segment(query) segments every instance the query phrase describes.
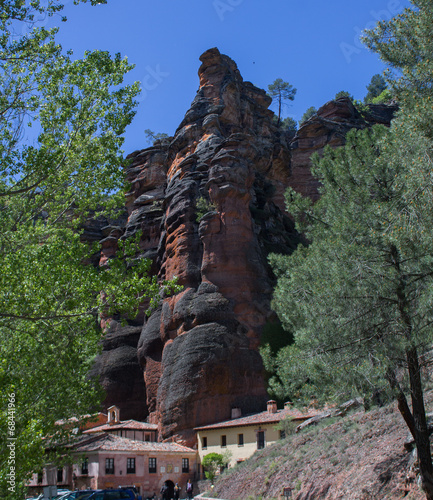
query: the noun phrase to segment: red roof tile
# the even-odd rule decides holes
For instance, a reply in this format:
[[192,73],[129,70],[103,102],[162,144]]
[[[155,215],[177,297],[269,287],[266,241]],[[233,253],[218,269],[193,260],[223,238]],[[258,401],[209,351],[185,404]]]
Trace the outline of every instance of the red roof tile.
[[152,431],[156,431],[158,428],[157,424],[152,424],[144,422],[133,420],[128,420],[126,421],[121,421],[120,423],[111,425],[109,424],[105,424],[100,426],[94,427],[83,432],[86,433],[92,433],[104,431],[123,430],[135,430]]
[[279,410],[275,413],[267,411],[221,422],[215,424],[207,425],[195,428],[196,431],[207,430],[222,428],[236,427],[252,425],[268,424],[277,423],[286,418],[291,418],[292,420],[303,421],[308,419],[320,413],[318,410],[308,410],[308,412],[302,412],[296,409],[285,409]]
[[123,451],[130,452],[134,451],[141,452],[157,452],[180,453],[196,453],[196,451],[191,448],[186,447],[177,443],[171,442],[165,442],[161,443],[155,442],[146,442],[129,439],[110,434],[102,433],[96,439],[93,437],[79,444],[75,447],[75,450],[80,452],[101,451]]

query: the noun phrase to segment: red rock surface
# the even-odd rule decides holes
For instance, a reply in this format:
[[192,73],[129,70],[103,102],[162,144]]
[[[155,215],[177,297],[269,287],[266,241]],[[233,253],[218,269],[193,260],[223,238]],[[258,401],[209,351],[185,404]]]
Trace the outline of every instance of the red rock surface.
[[[191,444],[194,427],[228,419],[233,406],[241,408],[244,414],[264,410],[267,397],[263,367],[258,348],[264,326],[277,322],[270,305],[274,277],[267,263],[268,252],[290,253],[300,240],[288,215],[284,213],[284,190],[290,185],[307,195],[317,198],[317,181],[311,177],[309,159],[312,152],[321,150],[325,144],[341,145],[349,128],[369,125],[346,98],[328,103],[300,129],[293,140],[273,124],[273,113],[268,108],[271,100],[264,91],[243,80],[234,62],[214,48],[202,54],[199,72],[200,86],[196,96],[173,138],[155,143],[153,147],[131,154],[127,174],[132,189],[127,195],[128,220],[123,230],[123,238],[141,230],[141,258],[152,258],[154,271],[161,280],[177,277],[184,290],[173,297],[164,298],[160,307],[147,320],[143,316],[135,319],[125,330],[116,321],[111,325],[97,367],[107,391],[106,405],[116,404],[122,408],[122,418],[148,419],[159,424],[161,439],[176,435]],[[117,242],[114,236],[105,242],[102,260],[110,256]],[[122,331],[126,339],[122,345]]]

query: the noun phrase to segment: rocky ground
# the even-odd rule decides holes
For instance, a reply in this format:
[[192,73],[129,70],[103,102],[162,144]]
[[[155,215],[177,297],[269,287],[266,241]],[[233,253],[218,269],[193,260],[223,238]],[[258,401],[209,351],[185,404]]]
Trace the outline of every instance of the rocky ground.
[[[302,500],[336,499],[353,500],[379,500],[404,498],[414,500],[425,498],[417,483],[413,470],[414,453],[406,450],[404,445],[409,433],[394,403],[388,406],[368,412],[358,411],[342,418],[325,421],[315,427],[306,428],[302,432],[292,434],[286,439],[257,453],[249,460],[224,473],[216,483],[212,493],[213,497],[230,500],[250,500],[283,498],[283,488],[292,488],[291,499]],[[433,393],[428,393],[428,401],[431,408]],[[407,480],[408,474],[412,477],[408,484]]]

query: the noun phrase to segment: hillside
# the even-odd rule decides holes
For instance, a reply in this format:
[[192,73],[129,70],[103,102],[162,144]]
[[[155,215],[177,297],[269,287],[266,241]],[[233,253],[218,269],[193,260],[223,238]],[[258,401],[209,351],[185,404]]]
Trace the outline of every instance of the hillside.
[[[411,500],[424,499],[424,495],[413,478],[410,484],[406,484],[406,478],[414,462],[414,453],[405,450],[404,443],[409,433],[394,403],[385,407],[366,412],[360,411],[339,419],[328,420],[317,426],[308,428],[298,434],[289,435],[286,439],[255,454],[252,458],[225,472],[217,481],[212,495],[221,499],[231,500],[276,499],[283,493],[283,488],[293,487],[292,499],[301,500],[328,500],[335,499],[366,500],[373,499],[378,500],[406,498]],[[431,391],[428,395],[429,407],[432,403]]]

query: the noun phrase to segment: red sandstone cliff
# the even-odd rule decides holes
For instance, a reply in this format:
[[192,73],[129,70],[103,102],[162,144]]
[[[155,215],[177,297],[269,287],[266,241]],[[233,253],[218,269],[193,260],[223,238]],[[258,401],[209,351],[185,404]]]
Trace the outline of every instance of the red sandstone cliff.
[[372,109],[371,117],[363,118],[347,98],[328,103],[319,110],[318,114],[303,125],[294,138],[278,129],[272,122],[273,113],[268,108],[271,100],[264,91],[243,80],[234,62],[214,48],[202,54],[199,72],[200,86],[196,96],[173,138],[131,155],[127,174],[132,190],[127,196],[128,219],[124,228],[113,228],[105,240],[102,259],[109,257],[119,235],[127,237],[141,230],[141,257],[153,259],[153,268],[161,280],[177,277],[184,290],[173,297],[163,299],[161,306],[148,318],[138,317],[125,328],[113,319],[104,341],[104,350],[96,366],[107,392],[107,406],[115,403],[122,408],[122,418],[147,418],[159,424],[162,440],[176,434],[187,442],[192,440],[194,427],[229,418],[232,406],[241,408],[244,413],[263,410],[267,398],[263,368],[258,348],[263,328],[277,320],[270,308],[273,277],[266,260],[269,252],[291,252],[300,240],[284,210],[283,194],[288,185],[313,198],[317,196],[317,181],[311,177],[309,158],[314,151],[320,151],[326,144],[341,145],[349,128],[364,128],[371,122],[389,122],[393,109],[385,107]]

